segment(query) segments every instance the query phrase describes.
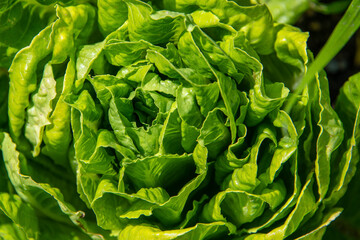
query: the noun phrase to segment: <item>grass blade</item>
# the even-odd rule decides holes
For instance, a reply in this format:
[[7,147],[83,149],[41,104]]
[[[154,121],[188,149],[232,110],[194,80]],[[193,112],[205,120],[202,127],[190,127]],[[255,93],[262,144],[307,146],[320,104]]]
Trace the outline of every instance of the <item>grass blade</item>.
[[346,12],[335,28],[329,39],[319,53],[312,64],[310,66],[303,79],[295,91],[293,95],[289,98],[288,102],[285,107],[285,112],[290,112],[295,102],[297,97],[303,90],[314,78],[315,74],[324,68],[336,55],[345,45],[360,26],[360,0],[353,0]]

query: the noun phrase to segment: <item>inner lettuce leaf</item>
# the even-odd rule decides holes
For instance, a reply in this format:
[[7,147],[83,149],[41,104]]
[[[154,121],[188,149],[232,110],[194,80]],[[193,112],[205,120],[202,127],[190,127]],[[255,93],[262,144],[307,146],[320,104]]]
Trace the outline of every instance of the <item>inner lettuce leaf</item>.
[[[0,121],[1,171],[0,194],[0,239],[7,239],[276,239],[321,239],[327,227],[342,211],[337,205],[354,175],[359,158],[359,88],[356,74],[344,87],[334,110],[331,106],[326,73],[319,72],[303,91],[290,111],[285,113],[284,106],[306,72],[313,58],[306,44],[308,34],[286,23],[274,12],[275,0],[269,6],[252,1],[202,0],[151,1],[129,0],[99,0],[95,1],[41,1],[41,6],[54,6],[55,15],[26,43],[10,62],[9,75],[0,71],[0,113],[9,117]],[[2,12],[0,17],[9,16]]]

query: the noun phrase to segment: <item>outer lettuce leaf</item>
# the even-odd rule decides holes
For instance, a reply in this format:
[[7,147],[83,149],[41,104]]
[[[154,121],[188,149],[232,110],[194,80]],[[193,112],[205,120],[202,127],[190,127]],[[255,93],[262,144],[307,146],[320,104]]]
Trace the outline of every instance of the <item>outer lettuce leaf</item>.
[[71,56],[75,49],[77,44],[81,43],[87,40],[93,29],[94,20],[95,16],[95,9],[91,5],[85,4],[78,4],[80,5],[64,7],[57,6],[57,14],[58,20],[54,24],[53,31],[54,37],[53,39],[54,47],[52,55],[52,63],[57,64],[61,63],[65,61],[67,57]]
[[[51,30],[51,26],[40,32],[32,41],[30,46],[21,50],[14,59],[9,70],[10,75],[9,106],[9,124],[10,132],[17,142],[22,132],[22,128],[25,122],[25,110],[29,105],[29,95],[36,90],[36,69],[35,67],[39,61],[46,57],[51,51],[51,45],[49,46]],[[34,55],[34,57],[26,59],[26,55]],[[28,72],[27,69],[31,69]]]
[[310,2],[311,1],[305,0],[288,1],[270,0],[261,0],[261,2],[265,3],[268,7],[274,19],[278,22],[283,23],[294,24],[303,13],[309,8]]
[[[87,5],[77,5],[79,6],[65,8],[58,6],[57,11],[59,19],[39,33],[32,41],[30,45],[18,52],[12,63],[12,65],[9,70],[10,75],[9,106],[10,132],[13,136],[15,141],[18,142],[25,122],[25,110],[29,105],[29,95],[37,89],[37,75],[36,71],[38,63],[44,59],[52,53],[52,63],[62,63],[74,50],[75,39],[79,37],[80,40],[88,35],[91,28],[91,23],[95,15],[93,8]],[[76,19],[82,19],[82,22],[77,23]],[[71,13],[66,16],[65,13]],[[84,27],[86,30],[82,31]]]
[[[87,222],[81,217],[85,214],[81,211],[76,211],[73,206],[72,206],[64,200],[64,196],[59,189],[51,187],[49,184],[35,182],[31,177],[26,175],[21,172],[21,165],[25,164],[27,160],[23,155],[16,150],[16,146],[7,133],[2,133],[3,137],[1,147],[2,148],[5,165],[11,183],[19,196],[43,214],[53,220],[63,223],[80,226],[79,224],[85,228],[85,232],[89,230],[87,226]],[[37,230],[36,221],[30,221],[32,222],[19,222],[26,229],[30,228],[34,235]],[[8,212],[4,207],[5,212],[15,222],[21,221],[20,219],[16,214],[16,208],[14,212]],[[28,214],[28,217],[34,218],[34,214],[33,209],[25,206],[21,213]],[[19,198],[12,204],[23,206]],[[88,232],[87,235],[96,237],[96,235]],[[22,221],[26,219],[21,218]]]
[[353,132],[350,131],[354,125],[355,120],[357,116],[356,113],[360,104],[359,87],[360,89],[359,82],[360,74],[358,73],[349,78],[349,81],[340,89],[340,93],[338,97],[336,102],[335,109],[339,116],[339,117],[344,124],[343,124],[347,134],[349,134],[345,136],[347,136]]
[[5,240],[9,239],[10,240],[24,240],[28,239],[22,229],[20,228],[14,223],[4,214],[0,214],[0,239]]
[[46,218],[40,217],[34,214],[35,210],[28,205],[28,204],[21,200],[19,196],[14,194],[10,195],[7,193],[1,193],[2,203],[3,209],[5,214],[0,214],[0,238],[5,240],[6,239],[37,239],[44,240],[50,237],[57,239],[61,239],[65,238],[70,239],[103,239],[101,238],[91,238],[78,229],[65,224],[63,224],[56,222],[50,221]]
[[290,213],[297,201],[301,190],[301,184],[300,179],[298,173],[298,162],[296,158],[294,158],[291,162],[292,167],[291,165],[292,174],[294,178],[293,183],[293,191],[290,196],[288,194],[288,198],[284,203],[276,212],[272,213],[270,217],[260,222],[260,226],[259,224],[254,224],[255,226],[250,228],[246,230],[246,232],[251,233],[255,233],[261,230],[270,226],[280,219],[284,218]]
[[308,63],[308,58],[305,45],[308,37],[308,33],[302,33],[299,29],[292,27],[288,25],[279,25],[280,29],[278,30],[277,35],[274,46],[277,56],[281,61],[299,69],[302,72],[304,72],[306,68],[306,64]]
[[[319,74],[319,78],[317,81],[318,93],[319,95],[313,109],[314,110],[319,113],[318,118],[316,115],[315,119],[318,120],[318,126],[320,127],[320,131],[319,135],[317,139],[317,154],[315,162],[315,171],[318,185],[319,189],[319,197],[321,201],[324,197],[329,187],[330,181],[330,161],[333,150],[334,151],[338,148],[342,141],[344,132],[342,124],[335,111],[331,107],[330,102],[329,93],[324,91],[328,90],[327,82],[324,76],[323,72]],[[323,84],[326,84],[323,88]]]
[[125,228],[120,234],[118,239],[142,239],[145,237],[151,239],[200,239],[215,238],[221,235],[228,230],[223,223],[219,222],[218,223],[214,222],[216,223],[206,224],[200,223],[193,227],[179,230],[174,230],[162,231],[158,228],[152,226],[146,225],[136,225],[134,226],[130,225]]
[[17,195],[12,195],[4,192],[0,194],[1,204],[0,208],[4,214],[5,214],[16,224],[22,228],[28,238],[35,238],[39,235],[39,231],[38,220],[34,210],[29,204],[24,203],[21,198]]
[[312,176],[310,174],[310,179],[306,183],[302,189],[294,209],[288,216],[284,224],[272,230],[266,234],[260,233],[252,234],[244,239],[272,239],[274,238],[279,239],[283,239],[287,237],[293,233],[298,227],[303,219],[307,214],[313,210],[316,205],[315,198],[312,192],[312,188],[313,180]]
[[49,6],[40,4],[35,1],[21,0],[23,1],[6,0],[1,2],[0,7],[0,22],[2,23],[0,27],[0,50],[1,48],[0,57],[0,67],[8,68],[10,65],[17,51],[27,46],[36,35],[52,21],[56,18],[55,13],[54,5]]
[[[356,234],[356,227],[360,218],[358,213],[354,211],[354,208],[346,206],[357,206],[357,202],[356,197],[358,193],[359,173],[357,172],[357,168],[359,160],[359,152],[358,148],[359,140],[359,98],[357,90],[359,85],[358,84],[359,74],[355,74],[344,85],[341,89],[335,108],[338,113],[340,118],[344,123],[345,133],[345,137],[347,138],[346,151],[340,160],[335,163],[339,165],[339,170],[334,173],[332,179],[334,179],[332,186],[333,186],[332,190],[327,199],[325,199],[325,204],[330,207],[334,206],[341,197],[343,197],[337,205],[345,208],[337,221],[337,224],[343,224],[348,229],[355,229],[354,233]],[[342,231],[334,225],[330,226],[324,238],[334,239],[340,236],[343,237],[344,235]],[[353,239],[352,234],[345,235],[345,239]],[[353,125],[353,129],[349,128]]]
[[308,233],[300,237],[296,238],[296,240],[317,239],[322,239],[323,236],[325,232],[327,226],[333,221],[340,215],[342,211],[341,209],[337,209],[335,208],[325,216],[323,221],[321,225],[320,225],[315,229]]
[[98,20],[100,29],[104,36],[105,36],[112,32],[118,28],[127,20],[127,16],[128,10],[126,3],[122,0],[99,0],[97,4],[98,4]]

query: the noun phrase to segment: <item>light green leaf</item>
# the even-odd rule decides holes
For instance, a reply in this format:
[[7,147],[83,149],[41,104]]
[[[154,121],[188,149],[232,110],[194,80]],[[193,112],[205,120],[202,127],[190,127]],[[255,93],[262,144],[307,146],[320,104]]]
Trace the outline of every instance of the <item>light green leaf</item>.
[[86,45],[82,47],[81,47],[77,54],[76,65],[76,74],[75,89],[79,89],[82,85],[85,79],[89,73],[95,61],[100,57],[104,47],[105,42],[102,42],[91,45]]
[[[125,170],[125,174],[132,182],[136,189],[154,187],[162,187],[166,189],[171,189],[171,185],[173,188],[177,183],[182,182],[190,176],[195,169],[194,163],[190,155],[186,155],[165,155],[161,156],[155,156],[124,163]],[[173,176],[170,179],[169,176]]]
[[[30,105],[29,98],[30,94],[35,91],[37,87],[36,76],[36,65],[44,58],[52,52],[52,45],[50,44],[51,38],[51,25],[43,30],[36,36],[34,38],[29,46],[19,51],[15,57],[9,70],[10,83],[9,96],[9,129],[11,134],[14,138],[15,143],[19,140],[25,121],[26,114],[25,109]],[[28,58],[29,55],[34,57]]]
[[197,141],[196,141],[200,133],[200,130],[199,130],[195,127],[188,124],[184,121],[181,121],[181,145],[185,151],[185,152],[189,152],[188,153],[193,151],[197,143]]
[[117,66],[126,66],[134,63],[139,60],[144,58],[146,54],[146,50],[150,48],[150,43],[141,40],[139,41],[128,42],[126,41],[119,41],[107,43],[104,47],[104,52],[110,64]]
[[27,121],[25,127],[25,136],[30,142],[34,148],[32,152],[34,157],[40,154],[40,146],[42,142],[43,134],[45,126],[51,124],[49,117],[53,109],[51,105],[52,100],[56,97],[56,82],[54,78],[52,67],[49,63],[45,67],[43,77],[40,83],[37,91],[32,97],[32,101],[33,105],[27,111]]
[[241,168],[244,164],[248,162],[250,155],[250,150],[247,146],[245,140],[247,133],[247,128],[243,125],[239,125],[239,136],[238,140],[234,144],[230,144],[226,150],[218,157],[215,163],[215,177],[216,181],[220,186],[223,181],[223,179],[235,169],[237,168]]
[[[286,218],[291,211],[298,200],[299,195],[301,190],[301,184],[300,179],[298,173],[298,161],[296,157],[292,158],[294,159],[290,159],[291,167],[291,173],[293,177],[292,181],[293,183],[293,190],[291,194],[281,207],[275,212],[271,214],[271,216],[267,219],[260,221],[260,223],[254,223],[255,227],[252,227],[247,230],[245,230],[249,233],[255,233],[261,230],[270,226],[281,219]],[[276,186],[280,189],[281,186]],[[281,194],[282,191],[277,191]],[[276,188],[274,188],[275,190],[275,194],[276,192]],[[266,193],[269,190],[265,190]],[[271,194],[272,192],[273,191],[268,192]]]
[[239,190],[251,193],[256,188],[259,183],[259,180],[255,177],[257,177],[257,168],[256,164],[251,163],[247,163],[240,168],[235,169],[231,176],[231,178],[228,184],[228,188],[235,190]]
[[[347,138],[346,149],[339,162],[335,162],[338,164],[338,171],[334,171],[334,175],[331,179],[332,187],[331,192],[324,201],[327,205],[333,206],[345,193],[348,187],[347,186],[356,173],[356,167],[360,159],[358,147],[360,137],[359,133],[360,101],[359,103],[358,81],[360,74],[356,74],[349,79],[342,88],[336,104],[336,109],[341,119],[344,123],[345,133],[345,137]],[[350,133],[350,126],[353,126],[352,130]],[[353,135],[348,136],[351,133]]]
[[26,235],[22,229],[18,227],[15,223],[13,223],[11,219],[10,219],[2,213],[1,215],[0,213],[0,239],[3,240],[28,240],[28,239]]
[[198,140],[199,144],[208,148],[210,158],[216,158],[221,152],[225,150],[227,146],[231,143],[231,137],[229,129],[225,125],[225,121],[223,112],[216,108],[210,112],[204,122],[199,134]]
[[273,182],[276,176],[278,171],[281,169],[282,165],[290,159],[290,157],[294,155],[297,149],[298,141],[298,136],[295,127],[292,122],[291,118],[283,111],[279,111],[274,118],[273,122],[274,126],[281,128],[283,136],[278,143],[278,147],[274,151],[270,166],[267,170],[268,177],[269,183]]
[[205,205],[202,213],[201,218],[207,222],[211,222],[220,221],[226,222],[228,221],[238,227],[245,223],[251,222],[262,214],[265,208],[265,202],[260,198],[258,196],[241,191],[233,190],[227,190],[217,194],[215,197],[213,197],[209,203]]
[[114,92],[116,95],[116,97],[128,97],[133,88],[123,81],[123,80],[112,75],[97,75],[92,78],[89,79],[96,93],[96,95],[100,102],[103,108],[106,112],[109,110],[111,98],[112,98],[111,92]]
[[197,128],[199,128],[204,120],[204,118],[200,111],[199,106],[197,105],[195,92],[193,88],[179,87],[177,90],[177,95],[176,97],[178,110],[179,114],[183,121],[185,121],[188,125],[193,126]]
[[59,64],[64,62],[67,58],[72,56],[75,52],[76,46],[80,43],[88,38],[92,31],[95,17],[95,9],[91,5],[85,4],[78,4],[80,5],[63,7],[57,4],[56,10],[56,14],[59,19],[54,23],[52,31],[52,39],[54,46],[53,50],[51,64]]
[[170,41],[178,42],[177,41],[180,35],[184,30],[185,26],[184,25],[185,20],[183,14],[174,12],[166,11],[156,11],[154,14],[151,6],[141,1],[135,0],[124,0],[128,7],[129,37],[131,41],[137,41],[141,39],[149,42],[153,44],[166,43]]
[[32,39],[43,29],[56,18],[54,4],[50,3],[48,6],[39,4],[35,1],[21,1],[5,0],[0,3],[0,20],[1,24],[0,29],[0,67],[9,68],[16,53],[21,49],[29,45]]
[[316,208],[317,206],[315,202],[315,198],[312,192],[313,179],[312,174],[302,189],[294,209],[288,216],[284,224],[274,229],[267,233],[260,233],[252,234],[245,238],[246,240],[267,239],[283,239],[291,235],[298,227],[302,221],[305,216]]
[[46,126],[43,138],[45,145],[42,149],[42,153],[52,159],[58,164],[63,166],[67,166],[67,152],[72,136],[71,137],[70,120],[70,107],[64,101],[66,95],[70,93],[75,79],[75,63],[73,58],[71,58],[67,65],[66,73],[63,80],[56,82],[62,87],[60,95],[52,112],[50,118],[50,124]]
[[145,237],[148,239],[168,240],[176,238],[177,239],[203,239],[220,236],[224,235],[227,231],[227,229],[224,223],[217,222],[209,224],[200,223],[194,226],[194,227],[177,230],[172,230],[162,231],[158,228],[150,225],[130,225],[123,229],[120,233],[118,239],[123,239],[125,240],[130,239],[139,240]]
[[281,0],[261,0],[261,2],[265,3],[268,7],[275,21],[282,23],[294,24],[305,11],[309,8],[310,2],[307,0],[284,1]]
[[330,104],[329,94],[328,89],[328,84],[325,77],[324,72],[321,72],[316,80],[316,86],[318,94],[315,105],[313,108],[319,114],[315,118],[320,129],[320,132],[317,138],[317,153],[315,163],[315,169],[316,179],[318,184],[319,190],[318,189],[320,200],[324,198],[328,190],[330,182],[330,177],[331,167],[330,162],[332,154],[340,145],[344,137],[344,130],[341,122],[336,113],[332,108]]
[[[11,182],[19,196],[30,204],[44,215],[56,221],[72,225],[79,226],[80,224],[84,227],[84,231],[87,231],[88,227],[86,220],[81,217],[84,213],[81,211],[77,211],[72,205],[65,201],[64,196],[58,188],[54,188],[46,183],[38,183],[33,180],[31,176],[26,175],[21,172],[20,166],[27,160],[23,155],[16,150],[16,145],[12,141],[9,135],[5,133],[1,145],[3,153],[5,165]],[[41,169],[38,169],[39,173],[37,174],[45,174],[40,172]],[[86,233],[91,236],[91,233]]]
[[274,110],[282,106],[283,103],[288,95],[289,91],[284,85],[284,84],[279,82],[275,83],[267,84],[263,83],[261,79],[260,81],[255,84],[253,89],[250,90],[249,95],[250,101],[248,110],[248,114],[246,115],[245,122],[248,126],[254,126],[261,122],[265,117],[269,113]]
[[306,70],[306,65],[308,62],[308,58],[306,50],[306,44],[309,34],[299,31],[301,30],[296,28],[288,25],[279,25],[280,29],[278,30],[276,38],[274,47],[276,52],[277,57],[282,61],[299,69],[303,74]]
[[97,2],[98,10],[98,20],[101,32],[102,32],[104,36],[105,36],[114,31],[121,26],[127,20],[128,16],[128,9],[126,3],[122,0],[100,0]]
[[175,104],[173,104],[164,123],[164,125],[160,133],[160,148],[159,152],[163,154],[165,153],[174,154],[180,154],[184,152],[184,151],[181,145],[181,124],[178,124],[182,122],[175,106]]
[[31,239],[36,239],[39,234],[39,225],[37,217],[33,208],[26,203],[22,201],[22,200],[18,195],[14,194],[11,195],[7,193],[0,193],[0,208],[4,214],[8,217],[18,226],[25,232],[27,237]]

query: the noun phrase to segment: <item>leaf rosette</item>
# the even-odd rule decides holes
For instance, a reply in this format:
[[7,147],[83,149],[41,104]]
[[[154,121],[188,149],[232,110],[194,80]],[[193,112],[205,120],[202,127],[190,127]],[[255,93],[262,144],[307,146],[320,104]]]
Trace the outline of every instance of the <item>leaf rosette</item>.
[[[11,203],[17,206],[24,203],[29,214],[40,224],[18,223],[28,236],[41,237],[41,226],[44,216],[73,229],[75,237],[83,234],[92,239],[117,237],[121,239],[223,239],[227,237],[242,239],[283,239],[288,238],[311,239],[322,236],[328,224],[342,211],[333,207],[343,194],[352,175],[351,170],[358,161],[358,118],[352,118],[345,132],[341,119],[331,107],[326,77],[323,72],[318,73],[315,80],[306,87],[289,113],[283,110],[287,100],[301,80],[312,57],[306,46],[307,34],[291,26],[274,22],[266,5],[254,5],[247,1],[154,1],[146,3],[138,0],[99,0],[96,7],[86,3],[69,6],[56,5],[57,20],[40,32],[27,47],[18,52],[10,68],[9,113],[9,135],[4,133],[2,139],[3,154],[10,181],[20,198]],[[356,102],[351,102],[353,117],[357,108]],[[8,217],[17,223],[16,218],[8,212]],[[41,216],[35,215],[34,210],[42,212]],[[345,92],[342,99],[352,94]]]

